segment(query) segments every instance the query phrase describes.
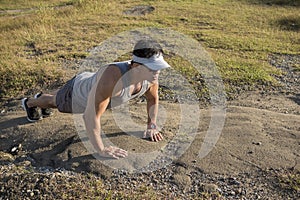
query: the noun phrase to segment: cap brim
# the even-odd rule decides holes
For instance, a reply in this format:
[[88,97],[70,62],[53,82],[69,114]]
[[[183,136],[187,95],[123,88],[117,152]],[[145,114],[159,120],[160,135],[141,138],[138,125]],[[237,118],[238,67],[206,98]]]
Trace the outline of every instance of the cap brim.
[[170,66],[167,62],[166,62],[161,54],[157,55],[153,55],[152,57],[148,58],[141,58],[134,55],[133,56],[133,61],[140,63],[144,65],[148,68],[155,71],[156,71],[171,67]]
[[167,68],[171,67],[170,66],[165,60],[159,60],[159,61],[144,63],[142,64],[144,65],[148,68],[155,71],[161,70]]

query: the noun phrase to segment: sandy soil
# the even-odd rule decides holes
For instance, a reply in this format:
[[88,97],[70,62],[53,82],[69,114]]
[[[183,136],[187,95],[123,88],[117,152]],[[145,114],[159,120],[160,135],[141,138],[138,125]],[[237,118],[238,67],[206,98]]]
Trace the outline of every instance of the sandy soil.
[[[237,100],[227,103],[225,124],[215,148],[204,158],[200,159],[198,155],[211,120],[211,111],[209,107],[200,109],[201,119],[198,129],[198,133],[188,149],[180,159],[183,163],[196,165],[208,173],[237,173],[260,168],[291,168],[300,169],[299,153],[300,149],[300,130],[299,125],[300,119],[299,96],[273,96],[263,97],[256,94],[251,94],[241,100]],[[18,156],[30,156],[33,160],[33,164],[37,166],[63,167],[68,169],[92,171],[101,174],[108,174],[101,168],[101,162],[93,158],[83,145],[74,125],[74,119],[72,115],[55,112],[54,116],[42,120],[36,123],[28,123],[22,110],[1,114],[0,124],[1,140],[0,151],[6,151],[12,147],[22,144],[22,150]],[[109,140],[115,144],[133,153],[149,153],[162,148],[171,141],[176,133],[179,122],[180,111],[179,104],[163,101],[161,105],[167,114],[162,130],[166,138],[164,142],[155,143],[142,139],[142,130],[126,134],[116,125],[111,110],[103,117],[102,127]],[[136,123],[142,128],[145,121],[145,103],[131,104],[130,113]]]
[[[299,82],[293,80],[293,92],[275,92],[271,93],[259,91],[243,92],[234,100],[227,102],[226,109],[225,123],[217,142],[208,155],[203,158],[198,157],[199,151],[204,142],[212,117],[212,108],[208,106],[199,106],[200,123],[193,131],[195,138],[188,138],[174,141],[174,136],[182,134],[178,130],[180,123],[181,109],[179,103],[168,101],[161,101],[162,131],[165,137],[164,142],[154,143],[141,138],[146,119],[145,102],[141,101],[132,102],[129,111],[131,118],[137,127],[125,133],[118,126],[114,119],[111,111],[107,111],[103,117],[102,124],[105,138],[114,144],[129,151],[129,158],[118,161],[104,160],[100,161],[93,156],[92,152],[88,151],[84,145],[86,138],[78,135],[78,122],[74,121],[74,115],[64,114],[55,111],[53,116],[42,120],[36,123],[28,123],[19,101],[14,102],[8,111],[3,112],[0,116],[0,157],[5,166],[10,163],[21,163],[27,161],[27,165],[46,170],[57,169],[65,169],[76,172],[91,172],[107,180],[114,175],[111,165],[119,169],[127,169],[131,171],[141,167],[145,167],[164,149],[169,148],[175,157],[172,164],[184,166],[178,174],[174,175],[177,185],[192,185],[191,179],[185,175],[192,169],[196,169],[207,175],[237,176],[247,173],[252,177],[257,176],[257,171],[267,171],[271,169],[287,169],[299,174],[300,168],[300,106]],[[193,120],[187,120],[183,123],[189,127],[194,127]],[[291,198],[295,198],[300,196],[296,191]],[[20,147],[18,152],[12,151],[13,147]],[[187,149],[180,149],[181,145]],[[166,158],[160,159],[167,162]],[[294,77],[298,76],[295,72]],[[12,157],[7,158],[8,154]]]

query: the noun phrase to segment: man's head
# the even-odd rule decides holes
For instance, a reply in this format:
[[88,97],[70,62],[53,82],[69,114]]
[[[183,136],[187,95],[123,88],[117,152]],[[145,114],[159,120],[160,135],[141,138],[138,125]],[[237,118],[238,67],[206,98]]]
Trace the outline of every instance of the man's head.
[[161,48],[160,44],[153,40],[140,40],[134,45],[133,55],[144,58],[149,58],[153,56],[154,54],[158,54],[163,53],[162,46]]
[[133,54],[133,60],[132,58],[133,63],[138,63],[143,65],[149,69],[153,71],[158,71],[162,69],[170,67],[170,66],[163,58],[163,52],[162,48],[159,43],[153,40],[139,40],[134,47]]

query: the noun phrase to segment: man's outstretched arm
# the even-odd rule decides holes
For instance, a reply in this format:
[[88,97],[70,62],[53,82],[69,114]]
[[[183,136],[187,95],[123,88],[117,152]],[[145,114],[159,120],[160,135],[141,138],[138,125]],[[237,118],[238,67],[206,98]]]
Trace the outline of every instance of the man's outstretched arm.
[[100,124],[101,117],[105,111],[110,101],[114,87],[115,87],[116,79],[111,76],[115,75],[114,69],[109,69],[104,72],[101,78],[98,82],[92,89],[90,93],[88,98],[87,107],[84,114],[84,120],[86,128],[87,135],[91,143],[97,152],[102,156],[107,157],[120,158],[128,156],[127,151],[114,146],[105,147],[102,141],[101,136],[101,122]]
[[147,110],[148,116],[147,125],[147,129],[144,133],[144,138],[145,138],[149,137],[152,141],[158,142],[156,141],[160,141],[164,138],[163,137],[157,128],[156,123],[158,112],[158,105],[159,101],[158,90],[158,84],[153,84],[145,94],[147,101]]

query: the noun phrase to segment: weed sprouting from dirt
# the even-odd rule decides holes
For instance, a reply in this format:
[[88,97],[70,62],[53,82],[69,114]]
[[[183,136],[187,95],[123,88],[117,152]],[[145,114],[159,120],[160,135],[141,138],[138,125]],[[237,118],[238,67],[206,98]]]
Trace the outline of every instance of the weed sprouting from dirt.
[[278,180],[280,184],[281,187],[287,190],[289,190],[293,192],[300,192],[300,172],[286,172],[284,173],[280,173],[278,176]]

